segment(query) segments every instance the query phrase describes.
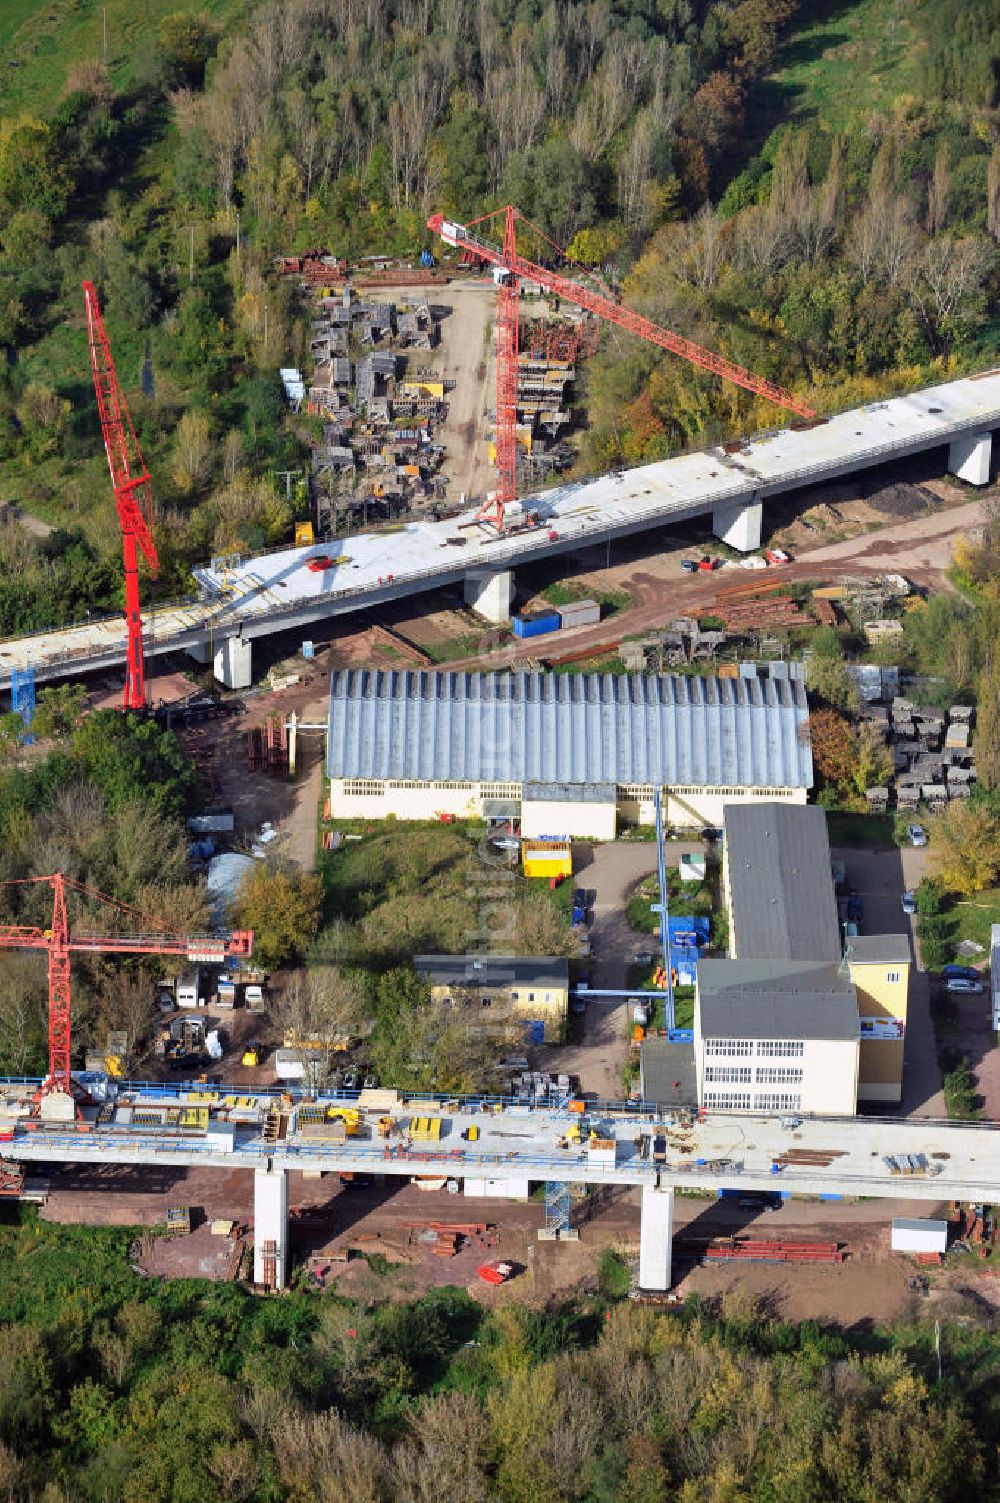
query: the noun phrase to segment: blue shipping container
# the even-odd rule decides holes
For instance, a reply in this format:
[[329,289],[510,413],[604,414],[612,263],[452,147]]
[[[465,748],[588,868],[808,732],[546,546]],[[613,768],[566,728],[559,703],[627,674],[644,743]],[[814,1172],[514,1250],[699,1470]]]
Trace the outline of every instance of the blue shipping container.
[[513,632],[516,637],[523,638],[532,637],[559,630],[561,625],[561,619],[557,611],[529,616],[514,616],[513,621]]

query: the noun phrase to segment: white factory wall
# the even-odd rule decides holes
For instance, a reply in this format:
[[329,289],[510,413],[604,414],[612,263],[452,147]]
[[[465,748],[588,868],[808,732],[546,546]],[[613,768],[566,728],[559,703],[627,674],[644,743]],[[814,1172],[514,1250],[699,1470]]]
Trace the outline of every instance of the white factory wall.
[[530,800],[522,802],[521,833],[526,838],[533,839],[548,836],[564,836],[574,839],[615,840],[617,807],[613,800],[607,802]]
[[[754,803],[763,798],[802,805],[806,804],[808,791],[804,788],[748,788],[744,787],[667,789],[663,789],[664,820],[668,826],[677,829],[700,829],[706,826],[721,827],[725,808],[733,804]],[[656,822],[652,790],[638,790],[627,785],[619,788],[619,813],[624,823],[652,826]]]
[[447,786],[430,783],[411,783],[395,785],[390,782],[370,782],[371,792],[350,791],[352,780],[333,779],[330,786],[330,807],[332,817],[349,818],[354,817],[383,819],[391,815],[398,819],[419,820],[432,820],[442,813],[449,813],[458,818],[481,818],[482,804],[478,784],[468,784]]
[[[857,1041],[802,1038],[798,1040],[730,1039],[715,1041],[703,1037],[697,1010],[695,1020],[696,1068],[699,1106],[710,1112],[723,1111],[763,1112],[772,1116],[793,1113],[839,1116],[855,1115],[858,1096],[859,1045]],[[718,1041],[727,1052],[715,1052],[710,1045]]]
[[[484,800],[521,800],[521,785],[336,778],[329,783],[331,816],[382,819],[391,815],[399,819],[432,820],[444,812],[459,818],[481,818]],[[609,804],[572,801],[528,801],[521,804],[522,833],[529,838],[555,834],[584,839],[615,839],[617,817],[628,824],[652,825],[655,821],[652,788],[619,785],[616,808]],[[678,828],[722,827],[724,807],[736,803],[753,803],[763,798],[805,805],[808,791],[803,788],[664,788],[664,812],[667,825]]]

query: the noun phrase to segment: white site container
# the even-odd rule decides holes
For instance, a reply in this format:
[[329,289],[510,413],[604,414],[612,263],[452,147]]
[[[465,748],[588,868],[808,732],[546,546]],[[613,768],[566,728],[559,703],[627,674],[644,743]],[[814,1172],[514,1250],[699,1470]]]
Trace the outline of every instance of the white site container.
[[895,1252],[913,1252],[944,1253],[947,1247],[948,1224],[945,1220],[893,1218],[891,1233],[891,1249]]

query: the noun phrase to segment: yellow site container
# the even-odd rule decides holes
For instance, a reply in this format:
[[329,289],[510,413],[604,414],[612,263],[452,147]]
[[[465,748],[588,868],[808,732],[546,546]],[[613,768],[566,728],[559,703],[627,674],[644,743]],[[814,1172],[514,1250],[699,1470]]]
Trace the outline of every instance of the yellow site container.
[[440,1140],[441,1134],[441,1119],[437,1117],[416,1117],[411,1121],[410,1135],[414,1140],[436,1142]]
[[208,1107],[186,1107],[182,1109],[180,1116],[180,1126],[196,1128],[203,1130],[207,1129],[209,1118]]
[[294,542],[296,547],[305,546],[311,546],[315,541],[314,527],[311,521],[302,522],[296,523],[295,527]]
[[474,1142],[479,1140],[480,1132],[478,1125],[471,1125],[466,1132],[466,1137],[467,1141]]
[[527,841],[522,843],[522,862],[523,872],[526,877],[565,877],[572,874],[572,857],[569,845],[562,845]]

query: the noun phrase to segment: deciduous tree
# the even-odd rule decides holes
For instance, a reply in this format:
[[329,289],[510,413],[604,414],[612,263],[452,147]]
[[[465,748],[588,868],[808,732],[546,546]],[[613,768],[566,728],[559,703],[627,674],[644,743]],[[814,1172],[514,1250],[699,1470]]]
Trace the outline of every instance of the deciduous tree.
[[953,801],[943,812],[930,819],[931,860],[936,878],[945,889],[963,896],[970,896],[992,885],[1000,872],[1000,820],[981,804],[974,805],[966,801]]
[[261,862],[249,871],[241,887],[236,907],[237,927],[254,930],[254,957],[266,968],[276,967],[302,954],[315,934],[318,924],[322,901],[322,885],[319,878],[311,874],[293,873]]

